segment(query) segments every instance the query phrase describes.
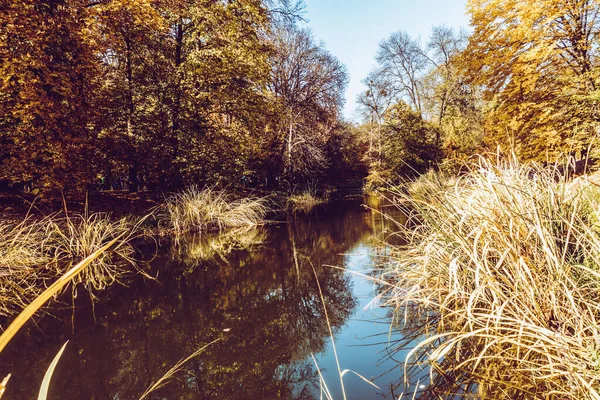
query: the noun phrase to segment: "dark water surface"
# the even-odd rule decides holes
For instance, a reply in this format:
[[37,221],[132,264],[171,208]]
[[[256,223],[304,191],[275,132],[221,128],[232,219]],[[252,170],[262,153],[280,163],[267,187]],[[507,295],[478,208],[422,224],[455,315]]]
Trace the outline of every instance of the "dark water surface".
[[[177,362],[209,342],[221,339],[192,361],[166,386],[148,397],[152,399],[319,399],[319,380],[311,354],[315,356],[334,399],[342,399],[340,382],[315,271],[333,328],[341,368],[355,371],[380,386],[379,391],[351,373],[344,376],[347,399],[393,399],[391,386],[402,378],[402,368],[386,355],[389,329],[389,310],[370,303],[376,293],[373,284],[362,276],[329,266],[337,266],[368,275],[380,251],[377,239],[392,223],[380,214],[362,206],[362,200],[331,203],[309,216],[287,216],[288,222],[249,232],[237,232],[217,237],[189,238],[179,243],[140,244],[139,249],[143,257],[150,260],[147,268],[154,281],[135,274],[125,280],[126,286],[116,285],[99,295],[93,306],[86,291],[80,291],[75,303],[56,307],[26,326],[0,355],[0,376],[13,373],[5,399],[35,399],[49,363],[65,341],[69,342],[52,379],[49,399],[138,399],[147,387]],[[402,216],[389,207],[386,212],[401,222]]]

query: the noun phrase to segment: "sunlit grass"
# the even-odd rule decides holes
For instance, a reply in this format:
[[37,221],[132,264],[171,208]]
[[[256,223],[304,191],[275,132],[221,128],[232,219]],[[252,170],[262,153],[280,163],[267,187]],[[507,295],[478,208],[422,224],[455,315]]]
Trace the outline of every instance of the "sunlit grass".
[[[0,336],[0,353],[27,321],[31,319],[42,306],[59,293],[91,264],[95,260],[104,253],[121,238],[117,237],[95,251],[79,263],[68,270],[64,274],[54,281],[52,285],[43,291],[32,300],[19,314],[4,331]],[[38,399],[46,399],[51,377],[55,367],[66,345],[65,344],[54,359],[45,375],[39,395]],[[0,384],[0,398],[4,393],[11,375],[9,373]]]
[[140,224],[144,221],[145,217],[134,223],[124,220],[112,221],[109,214],[95,213],[65,216],[55,215],[38,219],[27,217],[21,223],[0,222],[0,315],[11,315],[21,310],[43,291],[47,282],[52,281],[63,274],[77,262],[94,253],[116,237],[122,238],[112,249],[97,256],[83,272],[74,278],[75,285],[82,284],[89,290],[102,290],[120,279],[130,266],[134,266],[132,241],[137,235]]
[[51,257],[41,249],[41,244],[45,238],[44,225],[28,217],[19,223],[0,222],[0,315],[8,315],[24,308],[30,300],[42,291],[35,282],[36,278],[39,274],[40,268],[50,262]]
[[158,214],[161,221],[161,228],[166,229],[177,235],[188,233],[207,231],[211,230],[222,231],[233,228],[248,228],[257,226],[263,222],[268,210],[266,198],[249,197],[241,199],[233,199],[231,195],[225,192],[207,188],[201,190],[193,186],[180,193],[171,196],[158,210]]
[[410,218],[402,233],[407,245],[396,247],[382,274],[390,283],[384,294],[403,326],[413,329],[413,337],[421,341],[410,353],[406,366],[407,372],[412,361],[426,361],[431,367],[433,383],[442,379],[448,382],[448,396],[461,385],[485,398],[546,398],[599,399],[600,382],[600,239],[598,227],[599,191],[595,185],[556,180],[556,173],[534,165],[523,165],[513,161],[494,163],[482,159],[470,172],[453,182],[434,176],[424,177],[418,186],[396,193],[398,204]]
[[116,221],[112,220],[110,214],[100,213],[85,213],[51,219],[46,226],[46,238],[43,243],[43,249],[52,256],[54,268],[60,272],[67,266],[90,255],[117,236],[123,238],[111,250],[101,254],[80,274],[75,279],[75,283],[84,285],[87,289],[102,290],[119,280],[125,271],[125,265],[135,266],[135,262],[132,257],[134,252],[131,241],[137,234],[142,220],[135,224],[124,218]]
[[294,212],[300,212],[308,213],[317,206],[323,204],[327,202],[327,200],[317,195],[316,190],[312,189],[308,189],[301,193],[289,196],[287,200],[289,208]]
[[10,268],[13,270],[25,270],[30,267],[42,264],[49,261],[49,257],[40,250],[39,244],[45,237],[43,225],[35,221],[31,217],[26,217],[22,222],[15,224],[4,221],[0,221],[0,268]]

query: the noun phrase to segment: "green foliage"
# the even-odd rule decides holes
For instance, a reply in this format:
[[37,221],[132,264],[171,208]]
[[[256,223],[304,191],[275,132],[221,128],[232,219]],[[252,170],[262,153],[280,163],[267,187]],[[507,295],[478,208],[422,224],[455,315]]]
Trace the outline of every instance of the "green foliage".
[[368,166],[364,156],[368,149],[368,145],[364,139],[359,127],[354,126],[350,124],[340,124],[332,131],[327,143],[327,151],[330,162],[328,167],[327,176],[333,183],[352,178],[361,178],[367,175]]
[[436,139],[439,135],[439,130],[429,124],[417,113],[411,110],[406,103],[401,102],[389,109],[385,124],[382,128],[383,144],[383,169],[387,169],[393,174],[406,176],[425,172],[436,164],[440,156],[440,149]]

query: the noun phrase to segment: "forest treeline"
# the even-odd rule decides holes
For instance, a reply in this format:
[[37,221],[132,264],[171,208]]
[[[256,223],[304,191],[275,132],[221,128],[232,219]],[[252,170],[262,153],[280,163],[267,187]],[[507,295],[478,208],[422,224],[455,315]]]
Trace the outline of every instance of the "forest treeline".
[[192,184],[245,183],[277,185],[330,175],[355,168],[351,165],[337,166],[328,161],[342,148],[345,127],[339,118],[347,76],[345,67],[297,23],[304,7],[300,2],[268,0],[30,0],[2,2],[0,48],[0,177],[7,185],[20,182],[43,194],[86,190],[92,187],[128,187],[132,192],[143,187],[153,190],[173,189]]
[[600,2],[593,0],[468,0],[467,8],[471,26],[469,30],[457,30],[443,26],[433,27],[429,39],[422,41],[403,31],[395,32],[380,42],[376,58],[377,66],[365,80],[367,90],[358,98],[366,121],[362,128],[369,138],[368,155],[372,181],[394,179],[398,174],[421,173],[434,166],[456,171],[464,161],[478,154],[489,152],[513,153],[523,160],[551,163],[564,156],[593,161],[598,158],[597,145],[599,114],[599,24]]
[[282,0],[4,0],[0,5],[0,177],[3,186],[26,186],[38,193],[83,192],[91,188],[127,187],[131,190],[170,190],[193,184],[260,185],[291,190],[311,182],[332,183],[368,175],[372,184],[420,173],[432,168],[453,168],[477,153],[496,150],[513,151],[525,160],[552,161],[562,154],[595,158],[598,114],[598,59],[600,2],[593,0],[470,0],[467,4],[472,26],[468,32],[441,26],[433,28],[429,39],[421,41],[400,30],[381,41],[372,73],[365,79],[366,91],[359,96],[362,124],[344,122],[341,115],[348,76],[344,65],[304,27],[302,1]]

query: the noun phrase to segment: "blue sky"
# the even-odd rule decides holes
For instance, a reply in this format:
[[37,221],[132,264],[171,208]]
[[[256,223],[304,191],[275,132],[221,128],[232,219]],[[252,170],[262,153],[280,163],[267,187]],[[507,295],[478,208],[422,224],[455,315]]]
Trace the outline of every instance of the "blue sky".
[[404,30],[414,37],[421,37],[422,42],[426,42],[432,27],[441,24],[457,28],[468,26],[468,18],[465,14],[466,0],[306,0],[308,25],[314,32],[316,39],[324,42],[327,49],[347,66],[350,80],[346,94],[345,118],[349,120],[359,120],[355,112],[357,95],[363,90],[362,81],[375,64],[374,59],[379,41],[400,30]]

